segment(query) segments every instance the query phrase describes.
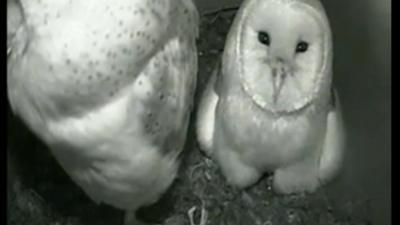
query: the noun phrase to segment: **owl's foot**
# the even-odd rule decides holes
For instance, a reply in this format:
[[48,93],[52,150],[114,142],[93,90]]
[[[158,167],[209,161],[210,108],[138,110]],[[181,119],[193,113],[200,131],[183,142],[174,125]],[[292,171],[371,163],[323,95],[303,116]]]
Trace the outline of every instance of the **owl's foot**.
[[[208,213],[205,209],[203,204],[201,211],[200,221],[199,225],[206,225],[208,217]],[[196,211],[196,207],[192,207],[188,212],[189,222],[190,220],[190,225],[196,225],[194,221],[194,212]]]
[[218,150],[218,157],[219,163],[222,169],[222,171],[226,178],[228,183],[232,185],[242,189],[250,186],[258,181],[262,175],[259,171],[254,168],[247,165],[242,162],[236,152],[232,150],[228,149]]
[[305,160],[294,164],[284,168],[281,168],[275,171],[273,181],[273,188],[277,193],[282,194],[308,193],[314,192],[320,185],[318,173],[318,164],[316,159],[312,158],[309,158]]

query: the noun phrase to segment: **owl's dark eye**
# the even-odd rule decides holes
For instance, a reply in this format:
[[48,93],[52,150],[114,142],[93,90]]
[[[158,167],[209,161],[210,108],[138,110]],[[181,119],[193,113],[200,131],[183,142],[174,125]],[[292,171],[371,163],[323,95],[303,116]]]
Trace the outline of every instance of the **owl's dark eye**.
[[303,53],[307,51],[308,49],[309,44],[307,42],[301,41],[297,44],[296,49],[296,53]]
[[258,34],[258,38],[259,42],[265,45],[269,46],[270,44],[270,38],[268,33],[263,31],[260,31]]

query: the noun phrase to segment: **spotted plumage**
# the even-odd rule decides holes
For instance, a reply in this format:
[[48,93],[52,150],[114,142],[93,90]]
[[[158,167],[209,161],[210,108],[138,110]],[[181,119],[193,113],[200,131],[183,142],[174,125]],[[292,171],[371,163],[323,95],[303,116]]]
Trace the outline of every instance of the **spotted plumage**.
[[198,34],[198,17],[196,9],[191,0],[81,0],[8,0],[8,21],[12,22],[7,31],[8,36],[7,43],[9,49],[8,64],[8,95],[13,110],[50,148],[55,157],[72,179],[96,202],[102,202],[133,212],[139,207],[156,201],[172,182],[179,164],[177,157],[183,149],[196,84],[197,58],[195,40]]

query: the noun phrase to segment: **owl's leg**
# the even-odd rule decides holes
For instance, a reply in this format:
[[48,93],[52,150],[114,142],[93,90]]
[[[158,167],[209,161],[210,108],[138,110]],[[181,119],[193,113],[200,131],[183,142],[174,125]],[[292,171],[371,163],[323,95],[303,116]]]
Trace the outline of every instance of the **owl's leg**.
[[248,187],[257,182],[260,178],[262,174],[258,170],[243,163],[239,158],[236,152],[232,150],[228,149],[222,149],[224,150],[219,149],[218,157],[219,164],[221,167],[222,171],[226,178],[228,183],[235,186],[239,188],[244,188]]
[[324,144],[322,151],[319,168],[319,176],[321,183],[325,183],[332,179],[339,171],[342,165],[343,158],[345,145],[345,131],[342,118],[341,112],[341,108],[338,96],[335,91],[334,98],[334,103],[331,111],[329,112],[327,120],[327,129]]
[[318,174],[319,169],[318,165],[319,157],[319,150],[304,159],[294,163],[282,168],[277,169],[274,174],[273,181],[273,188],[277,193],[284,194],[289,194],[306,192],[311,193],[315,191],[320,184]]
[[136,211],[126,211],[125,217],[124,220],[124,225],[151,225],[147,223],[141,221],[136,218]]
[[207,155],[211,155],[214,141],[213,139],[214,135],[215,115],[216,108],[218,101],[219,97],[218,96],[214,89],[217,75],[217,71],[214,71],[205,89],[200,101],[198,112],[197,111],[196,131],[199,143],[201,148]]
[[226,141],[222,134],[217,136],[216,141],[215,158],[217,161],[221,168],[222,172],[226,178],[228,183],[239,188],[245,188],[250,186],[258,181],[262,177],[262,172],[258,171],[257,169],[246,164],[241,160],[239,154],[233,149],[231,147],[228,141]]
[[127,211],[125,212],[124,225],[135,225],[140,224],[137,222],[139,222],[136,218],[136,212],[134,211]]

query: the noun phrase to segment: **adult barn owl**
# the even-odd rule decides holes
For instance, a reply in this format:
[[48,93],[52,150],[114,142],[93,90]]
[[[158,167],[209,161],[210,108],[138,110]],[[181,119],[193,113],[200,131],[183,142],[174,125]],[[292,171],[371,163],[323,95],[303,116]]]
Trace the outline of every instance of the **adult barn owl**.
[[339,170],[342,162],[345,139],[338,96],[331,87],[332,73],[332,44],[330,27],[324,10],[320,2],[312,0],[247,0],[243,4],[236,17],[228,35],[220,67],[215,70],[202,97],[199,108],[197,122],[197,134],[201,147],[217,161],[229,183],[244,188],[256,182],[264,172],[274,171],[273,188],[279,193],[313,192],[318,187],[333,178]]
[[198,14],[192,0],[39,0],[8,1],[8,91],[8,96],[13,110],[51,149],[52,153],[71,178],[96,202],[103,202],[127,211],[126,224],[135,224],[134,212],[141,206],[155,202],[173,181],[179,164],[178,156],[183,149],[192,104],[197,72],[197,56],[195,42],[198,31]]

